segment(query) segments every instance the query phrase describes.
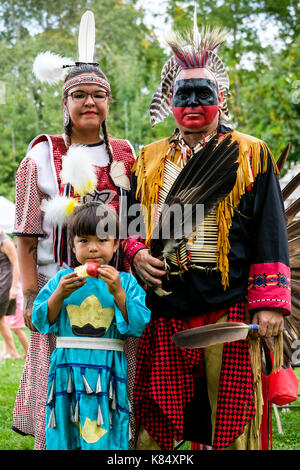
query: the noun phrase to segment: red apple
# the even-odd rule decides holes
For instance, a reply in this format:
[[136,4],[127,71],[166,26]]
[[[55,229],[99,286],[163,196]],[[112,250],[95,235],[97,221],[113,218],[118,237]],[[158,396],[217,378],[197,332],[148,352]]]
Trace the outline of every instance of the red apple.
[[98,265],[96,263],[92,262],[87,262],[86,265],[86,271],[89,276],[97,278],[98,276]]

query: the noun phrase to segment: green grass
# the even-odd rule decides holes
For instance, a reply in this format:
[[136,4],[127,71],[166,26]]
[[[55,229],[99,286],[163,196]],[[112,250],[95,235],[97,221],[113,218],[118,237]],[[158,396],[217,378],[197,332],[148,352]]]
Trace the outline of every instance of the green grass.
[[[278,431],[275,417],[273,411],[273,450],[300,450],[300,408],[288,409],[287,413],[282,409],[278,408],[280,420],[282,428],[283,434],[279,434]],[[300,383],[300,368],[298,367],[294,369]],[[296,401],[289,405],[300,405],[300,396]],[[300,392],[298,389],[298,395]]]
[[[32,450],[34,446],[34,441],[33,437],[20,435],[11,430],[13,419],[13,412],[15,399],[25,360],[0,360],[0,450]],[[282,409],[278,409],[282,426],[283,434],[278,433],[276,421],[273,412],[273,450],[300,450],[300,409],[292,409],[284,413]],[[182,445],[180,450],[190,450],[190,443],[187,442]],[[23,352],[16,338],[15,342],[19,353]],[[300,382],[300,368],[296,368],[295,371]],[[292,404],[300,404],[300,398]],[[2,342],[0,337],[0,347],[2,350]]]
[[[23,436],[11,430],[11,427],[13,423],[13,412],[15,399],[23,369],[25,360],[24,359],[12,360],[11,359],[7,360],[0,359],[0,450],[32,450],[34,446],[34,439],[30,436]],[[16,346],[19,354],[23,354],[23,350],[17,338],[14,336]],[[2,338],[0,338],[0,347],[2,351],[3,345]],[[29,338],[29,333],[27,329],[24,330]]]
[[13,415],[14,403],[18,387],[24,364],[24,360],[0,360],[0,450],[29,450],[33,449],[34,441],[31,436],[23,436],[11,430],[11,427],[13,423]]

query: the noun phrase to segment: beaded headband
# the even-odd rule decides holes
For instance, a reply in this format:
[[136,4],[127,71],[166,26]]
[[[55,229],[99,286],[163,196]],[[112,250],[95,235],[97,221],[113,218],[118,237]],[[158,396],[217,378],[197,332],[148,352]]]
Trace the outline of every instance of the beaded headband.
[[78,85],[83,84],[93,84],[98,85],[102,87],[110,94],[111,92],[110,85],[108,81],[101,77],[93,75],[86,74],[82,74],[66,81],[63,87],[63,91],[64,93],[68,91],[71,88]]

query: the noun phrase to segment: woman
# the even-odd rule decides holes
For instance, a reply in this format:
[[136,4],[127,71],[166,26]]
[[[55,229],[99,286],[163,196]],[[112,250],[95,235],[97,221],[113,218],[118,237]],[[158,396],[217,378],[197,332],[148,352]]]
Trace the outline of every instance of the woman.
[[2,335],[4,343],[4,358],[9,358],[16,359],[20,358],[15,346],[13,336],[10,329],[5,320],[6,316],[14,315],[16,310],[16,301],[19,276],[19,271],[16,248],[12,240],[1,231],[0,232],[0,334]]
[[[27,354],[28,350],[29,344],[28,338],[26,332],[24,331],[25,325],[23,315],[23,298],[22,287],[21,282],[19,282],[17,288],[16,306],[16,310],[15,315],[11,315],[5,316],[5,320],[6,324],[10,330],[16,335],[22,348],[23,348],[24,352],[19,358],[25,358]],[[15,256],[17,261],[17,253],[15,249]],[[8,350],[5,350],[6,355]]]
[[[41,206],[43,199],[52,198],[65,190],[60,178],[63,157],[72,145],[84,145],[92,158],[97,178],[97,188],[93,193],[88,195],[89,200],[99,200],[111,205],[119,212],[119,200],[130,190],[131,170],[135,158],[133,149],[128,141],[108,137],[106,122],[111,94],[109,82],[99,67],[92,64],[76,64],[66,77],[63,89],[64,122],[65,134],[56,136],[42,135],[33,140],[26,156],[19,168],[16,179],[16,215],[15,234],[19,237],[18,250],[24,297],[24,313],[26,325],[31,329],[31,341],[15,405],[13,429],[19,433],[35,435],[35,450],[45,450],[45,416],[48,374],[50,356],[55,346],[55,339],[53,335],[42,335],[35,331],[31,321],[33,302],[40,288],[61,268],[69,265],[68,254],[66,250],[64,233],[50,225],[43,217]],[[123,171],[120,182],[114,170],[116,166]],[[77,196],[71,191],[70,195]]]

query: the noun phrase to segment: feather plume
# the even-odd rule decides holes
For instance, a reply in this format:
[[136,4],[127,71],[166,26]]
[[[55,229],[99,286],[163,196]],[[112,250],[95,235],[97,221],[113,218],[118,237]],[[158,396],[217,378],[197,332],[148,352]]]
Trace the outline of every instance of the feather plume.
[[62,57],[49,51],[45,51],[47,52],[40,53],[36,58],[33,65],[33,72],[37,79],[41,81],[53,85],[64,79],[67,69],[62,67],[69,65],[74,65],[73,59],[67,58]]
[[260,341],[261,362],[261,370],[262,372],[265,376],[269,376],[272,372],[272,367],[273,369],[272,362],[271,353],[273,353],[273,347],[271,343],[267,344],[267,338],[261,338]]
[[290,240],[296,237],[300,234],[300,220],[296,220],[298,221],[293,222],[287,226],[288,238]]
[[297,189],[300,183],[300,173],[297,174],[297,175],[293,177],[291,181],[286,185],[282,191],[282,196],[284,201]]
[[[289,253],[290,258],[291,280],[291,314],[284,317],[283,346],[284,362],[283,367],[287,368],[292,364],[293,342],[300,339],[300,220],[296,218],[300,208],[300,199],[297,199],[285,209],[285,213],[287,226]],[[300,174],[298,174],[288,183],[282,191],[282,197],[285,203],[291,195],[296,191],[300,184]],[[288,144],[277,161],[278,168],[280,172],[283,168],[289,152],[290,144]]]
[[81,19],[79,31],[78,42],[78,61],[85,63],[93,63],[94,59],[95,37],[95,25],[94,14],[90,11],[86,11],[83,15]]
[[296,201],[289,205],[285,212],[287,225],[290,225],[294,220],[294,219],[300,210],[300,199],[299,197]]
[[[166,210],[162,210],[157,224],[154,230],[150,247],[152,256],[157,257],[166,257],[170,252],[174,251],[184,235],[188,237],[194,229],[196,223],[199,224],[199,220],[196,221],[197,209],[197,205],[202,204],[204,207],[204,219],[212,209],[216,207],[219,202],[224,199],[234,186],[236,179],[238,151],[239,147],[237,142],[231,143],[231,135],[229,134],[220,144],[216,146],[218,138],[217,136],[209,141],[209,143],[188,162],[179,174],[171,188],[165,201]],[[169,210],[174,204],[178,204],[182,207],[184,216],[180,221],[175,220],[173,212]],[[183,233],[186,226],[191,227],[191,231],[188,235]],[[168,227],[170,230],[170,237],[163,239],[164,233],[168,233]],[[176,233],[184,234],[180,239],[176,239]]]
[[[287,225],[288,241],[290,261],[291,277],[291,314],[284,317],[283,344],[283,368],[287,369],[293,364],[292,357],[294,350],[293,345],[295,341],[300,339],[300,246],[300,220],[294,220],[300,209],[300,199],[298,199],[285,209],[285,213]],[[261,347],[262,371],[264,375],[269,375],[272,371],[272,355],[274,351],[274,341],[266,338],[261,338]],[[288,183],[282,191],[282,197],[285,202],[299,186],[300,182],[300,175],[298,174]],[[290,144],[288,144],[277,161],[278,171],[282,171],[290,149]]]
[[289,142],[285,148],[277,161],[277,165],[279,172],[281,172],[283,168],[289,153],[290,149],[290,144]]
[[288,240],[289,248],[289,252],[291,256],[300,255],[300,237],[299,235],[293,238]]
[[64,226],[67,222],[68,218],[78,204],[76,199],[63,196],[55,196],[53,199],[43,200],[42,207],[41,205],[42,211],[45,213],[44,220],[51,225]]
[[218,27],[211,28],[202,26],[200,34],[197,27],[196,20],[194,20],[194,29],[186,34],[186,38],[185,38],[177,32],[170,32],[166,37],[166,42],[170,47],[177,61],[182,68],[186,68],[205,67],[209,61],[209,52],[211,52],[218,48],[226,39],[228,34],[225,30]]
[[194,20],[193,27],[194,25],[193,32],[193,42],[195,46],[197,49],[199,48],[201,43],[201,39],[198,28],[197,21],[197,6],[195,3],[194,12]]
[[60,174],[61,180],[64,184],[70,183],[73,187],[75,192],[82,196],[90,192],[92,192],[96,189],[97,181],[97,177],[94,170],[90,154],[86,150],[86,146],[82,145],[71,145],[67,153],[63,159],[62,170]]

